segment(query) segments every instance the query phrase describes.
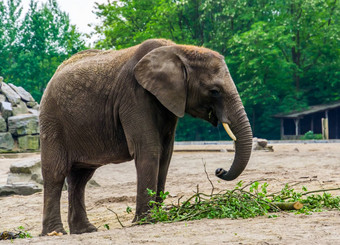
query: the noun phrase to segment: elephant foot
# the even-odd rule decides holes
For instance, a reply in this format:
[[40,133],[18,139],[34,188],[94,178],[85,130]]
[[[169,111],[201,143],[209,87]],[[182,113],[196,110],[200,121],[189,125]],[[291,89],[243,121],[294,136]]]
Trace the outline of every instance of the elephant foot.
[[58,224],[54,226],[50,226],[46,227],[44,226],[42,231],[40,235],[38,236],[45,236],[52,232],[61,233],[64,235],[68,234],[67,233],[64,229],[62,224]]
[[73,234],[78,234],[87,233],[96,232],[98,230],[95,226],[88,222],[87,223],[83,224],[85,223],[74,225],[73,224],[71,229],[70,227],[70,233]]
[[140,215],[135,214],[134,219],[133,218],[132,223],[136,223],[138,222],[145,223],[149,223],[147,222],[152,221],[152,218],[150,212],[144,212],[146,213],[138,214]]

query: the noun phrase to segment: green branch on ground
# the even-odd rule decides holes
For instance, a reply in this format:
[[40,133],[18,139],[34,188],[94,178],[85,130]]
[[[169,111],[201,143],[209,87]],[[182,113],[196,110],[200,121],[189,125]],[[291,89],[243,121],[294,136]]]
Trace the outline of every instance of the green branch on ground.
[[[287,184],[283,188],[279,193],[273,194],[267,194],[268,183],[256,181],[244,185],[241,180],[234,189],[222,191],[215,194],[207,194],[200,192],[198,186],[196,192],[186,200],[181,202],[179,201],[174,204],[168,205],[164,203],[169,193],[162,193],[161,197],[163,202],[150,201],[151,208],[147,216],[141,220],[138,224],[142,224],[162,222],[168,223],[182,221],[197,220],[207,218],[212,219],[229,218],[234,219],[241,218],[245,219],[260,216],[268,215],[268,217],[277,217],[277,212],[286,211],[308,214],[319,211],[332,209],[340,211],[340,196],[332,196],[328,191],[340,190],[340,188],[336,188],[321,190],[307,191],[307,188],[303,186],[301,192],[295,190]],[[149,190],[148,193],[155,194],[153,191]],[[315,194],[322,192],[324,194]]]

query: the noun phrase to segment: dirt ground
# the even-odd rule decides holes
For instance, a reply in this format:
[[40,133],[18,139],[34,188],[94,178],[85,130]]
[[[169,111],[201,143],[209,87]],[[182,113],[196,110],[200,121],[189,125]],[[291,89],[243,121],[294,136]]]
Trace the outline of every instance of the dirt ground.
[[[86,194],[87,211],[90,221],[100,230],[95,233],[76,235],[69,235],[58,237],[40,237],[42,214],[42,192],[29,196],[20,196],[0,197],[0,232],[6,230],[12,231],[19,226],[23,226],[34,236],[30,239],[13,240],[13,244],[166,244],[294,244],[307,242],[307,244],[340,244],[340,211],[327,211],[310,215],[296,215],[289,213],[280,213],[278,218],[259,217],[250,219],[236,219],[206,220],[138,226],[131,227],[132,215],[125,212],[127,206],[135,208],[136,182],[136,174],[133,162],[114,165],[107,165],[97,170],[93,178],[101,187],[88,186]],[[214,176],[215,168],[222,167],[227,169],[232,161],[234,153],[225,151],[227,149],[232,149],[232,145],[204,146],[176,146],[176,151],[173,155],[167,181],[167,190],[172,195],[167,202],[176,202],[181,195],[191,196],[196,189],[198,184],[201,192],[211,193],[211,186],[204,172],[203,162],[206,162],[206,168],[216,190],[233,189],[238,181],[242,180],[246,182],[257,180],[266,180],[269,184],[269,191],[280,190],[286,182],[292,184],[302,182],[295,187],[301,191],[302,184],[310,190],[340,187],[340,143],[316,144],[274,144],[274,152],[257,151],[253,153],[247,168],[237,180],[229,182],[220,181]],[[21,159],[15,158],[8,159],[0,156],[0,185],[5,183],[10,164]],[[64,190],[61,202],[61,211],[65,229],[68,230],[67,219],[67,194]],[[106,208],[116,211],[126,228],[121,228],[114,214]],[[194,151],[196,149],[224,150],[222,152]],[[36,157],[36,154],[23,154],[20,158]],[[340,191],[332,191],[333,195],[340,195]],[[10,244],[10,241],[0,241],[0,244]],[[105,229],[104,224],[109,224],[110,230]],[[190,152],[178,151],[189,148]]]

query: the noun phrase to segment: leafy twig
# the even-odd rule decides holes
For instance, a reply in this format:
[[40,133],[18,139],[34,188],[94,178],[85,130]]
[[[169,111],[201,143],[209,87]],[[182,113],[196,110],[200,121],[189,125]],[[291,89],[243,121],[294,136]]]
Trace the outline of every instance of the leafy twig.
[[340,188],[332,188],[328,189],[322,189],[318,190],[310,191],[303,193],[302,192],[302,196],[304,196],[310,194],[316,193],[323,192],[331,191],[340,190]]

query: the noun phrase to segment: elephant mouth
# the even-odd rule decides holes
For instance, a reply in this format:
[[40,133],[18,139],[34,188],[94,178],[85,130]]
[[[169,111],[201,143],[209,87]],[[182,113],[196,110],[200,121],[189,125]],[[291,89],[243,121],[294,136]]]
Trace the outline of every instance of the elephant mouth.
[[219,121],[214,110],[212,109],[214,108],[210,108],[208,114],[208,119],[207,121],[211,123],[213,126],[217,127],[219,122]]

